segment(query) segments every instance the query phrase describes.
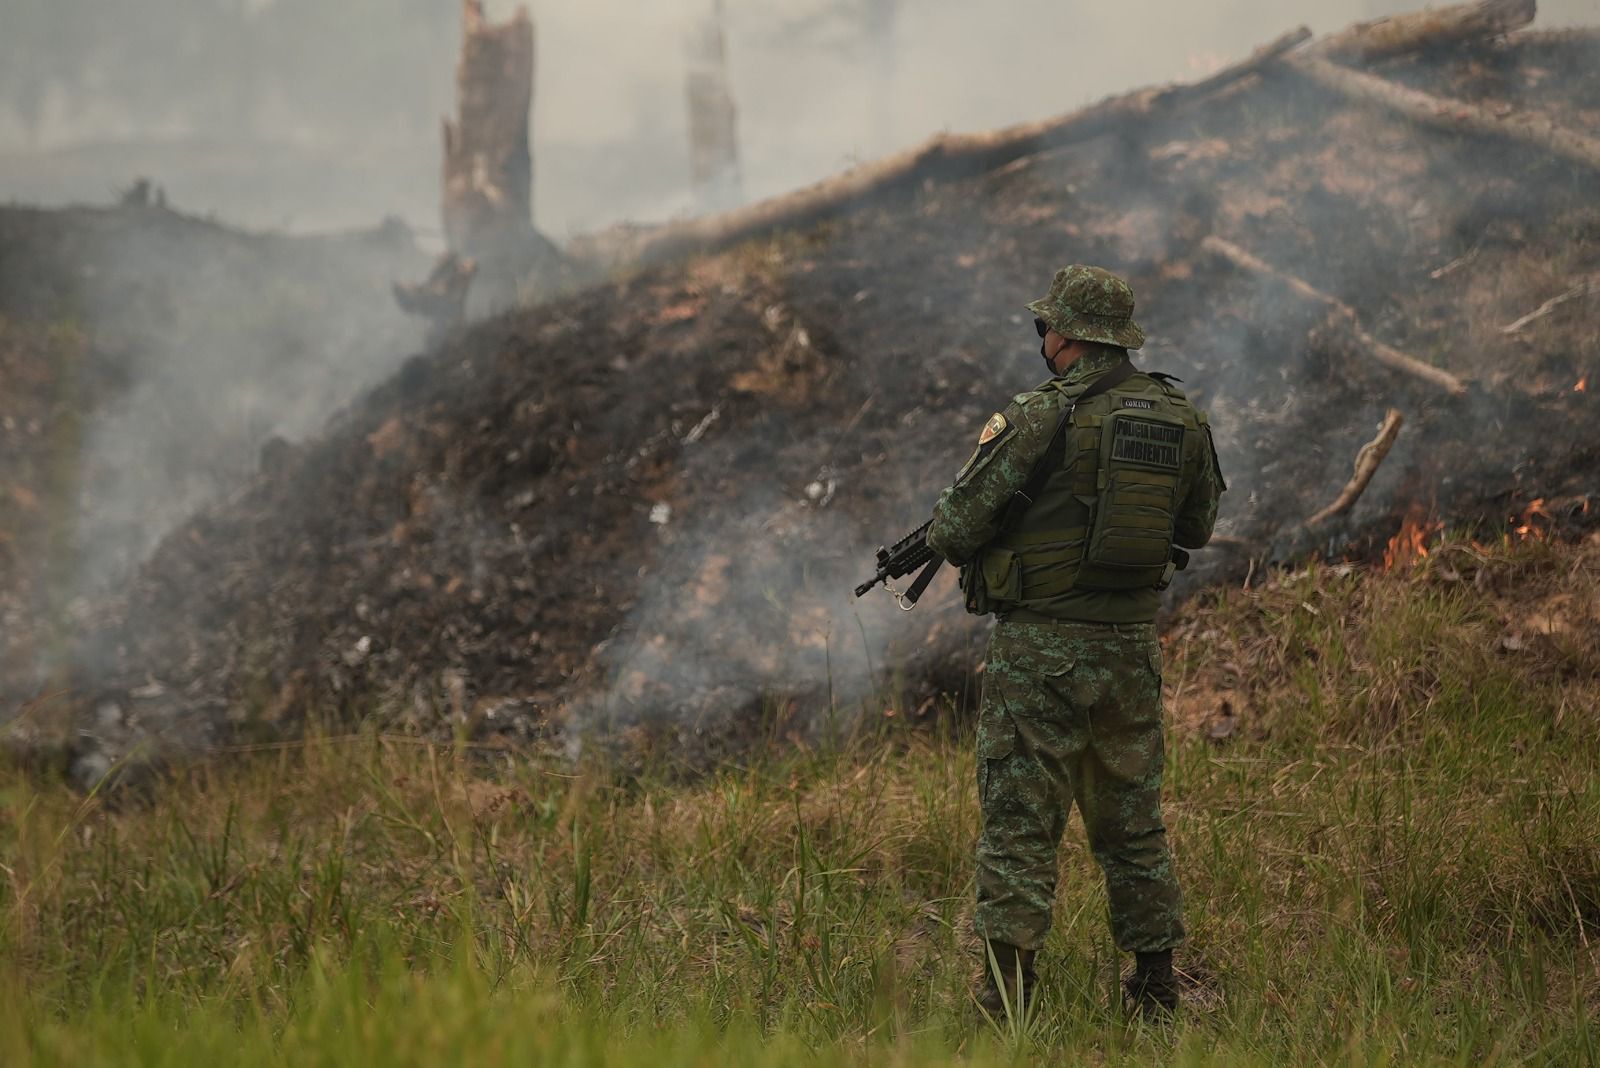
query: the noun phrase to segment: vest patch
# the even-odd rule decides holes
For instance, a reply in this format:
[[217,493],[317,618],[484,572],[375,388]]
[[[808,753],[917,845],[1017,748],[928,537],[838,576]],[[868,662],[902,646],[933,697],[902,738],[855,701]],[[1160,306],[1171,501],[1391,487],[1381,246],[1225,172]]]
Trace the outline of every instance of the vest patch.
[[1177,472],[1181,467],[1183,435],[1183,427],[1136,419],[1123,418],[1117,420],[1111,454],[1112,460]]
[[1122,399],[1122,406],[1126,408],[1133,408],[1147,410],[1153,410],[1155,406],[1154,402],[1148,399],[1128,398]]

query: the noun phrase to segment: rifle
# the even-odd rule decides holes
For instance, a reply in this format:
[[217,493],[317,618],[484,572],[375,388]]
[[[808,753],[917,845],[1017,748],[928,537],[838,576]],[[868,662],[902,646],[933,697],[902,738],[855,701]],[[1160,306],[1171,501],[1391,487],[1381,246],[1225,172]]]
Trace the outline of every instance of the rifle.
[[[881,582],[892,594],[903,611],[911,611],[945,561],[927,545],[926,534],[931,524],[931,519],[888,548],[880,547],[876,552],[877,572],[872,578],[855,589],[855,597],[860,598]],[[910,588],[902,593],[889,586],[889,580],[903,577],[921,568],[921,572]]]

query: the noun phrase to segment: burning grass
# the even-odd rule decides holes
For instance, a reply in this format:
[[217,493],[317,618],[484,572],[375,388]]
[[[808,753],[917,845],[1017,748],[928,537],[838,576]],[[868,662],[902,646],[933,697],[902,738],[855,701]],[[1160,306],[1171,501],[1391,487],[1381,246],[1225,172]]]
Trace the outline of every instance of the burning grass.
[[898,717],[834,749],[789,752],[686,785],[665,774],[628,778],[543,757],[368,734],[269,748],[174,777],[115,805],[11,772],[0,780],[0,1058],[9,1063],[163,1058],[164,1063],[634,1063],[993,1063],[1020,1052],[1114,1063],[1600,1063],[1600,782],[1596,782],[1600,545],[1530,541],[1485,548],[1446,538],[1413,564],[1385,572],[1321,565],[1196,601],[1169,630],[1168,690],[1177,725],[1169,765],[1169,817],[1186,886],[1192,937],[1179,962],[1193,982],[1189,1010],[1171,1035],[1125,1029],[1109,1005],[1118,963],[1105,937],[1102,896],[1078,828],[1069,831],[1042,1015],[1026,1037],[982,1033],[963,999],[971,958],[972,751],[954,720],[915,730]]

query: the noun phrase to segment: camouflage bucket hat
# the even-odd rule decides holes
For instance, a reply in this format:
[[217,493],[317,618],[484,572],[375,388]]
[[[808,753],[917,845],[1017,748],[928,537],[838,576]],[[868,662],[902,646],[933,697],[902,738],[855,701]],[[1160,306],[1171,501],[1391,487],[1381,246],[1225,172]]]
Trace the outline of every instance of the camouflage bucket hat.
[[1048,296],[1027,304],[1030,310],[1063,337],[1133,349],[1139,349],[1145,341],[1145,333],[1132,317],[1135,305],[1133,291],[1123,279],[1101,268],[1072,264],[1057,271]]

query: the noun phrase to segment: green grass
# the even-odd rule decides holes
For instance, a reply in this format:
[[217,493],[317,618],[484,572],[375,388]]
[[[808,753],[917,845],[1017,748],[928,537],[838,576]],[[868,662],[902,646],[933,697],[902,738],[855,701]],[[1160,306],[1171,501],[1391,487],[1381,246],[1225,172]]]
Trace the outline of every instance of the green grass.
[[1168,818],[1186,890],[1191,937],[1178,962],[1196,984],[1174,1028],[1129,1027],[1115,1004],[1121,961],[1107,939],[1102,891],[1076,824],[1065,843],[1057,921],[1042,961],[1043,997],[1027,1028],[1000,1032],[980,1023],[966,993],[977,962],[970,926],[975,809],[971,744],[960,725],[865,735],[826,752],[785,752],[687,784],[667,774],[628,777],[535,754],[474,750],[370,734],[319,738],[176,774],[141,795],[87,798],[16,770],[0,776],[0,1063],[279,1064],[986,1064],[1050,1058],[1108,1064],[1600,1064],[1600,799],[1594,594],[1600,551],[1541,546],[1485,551],[1456,545],[1411,574],[1379,576],[1322,568],[1196,602],[1170,630],[1168,682],[1180,720],[1196,718],[1192,693],[1228,692],[1241,712],[1225,741],[1180,728],[1170,744]]

